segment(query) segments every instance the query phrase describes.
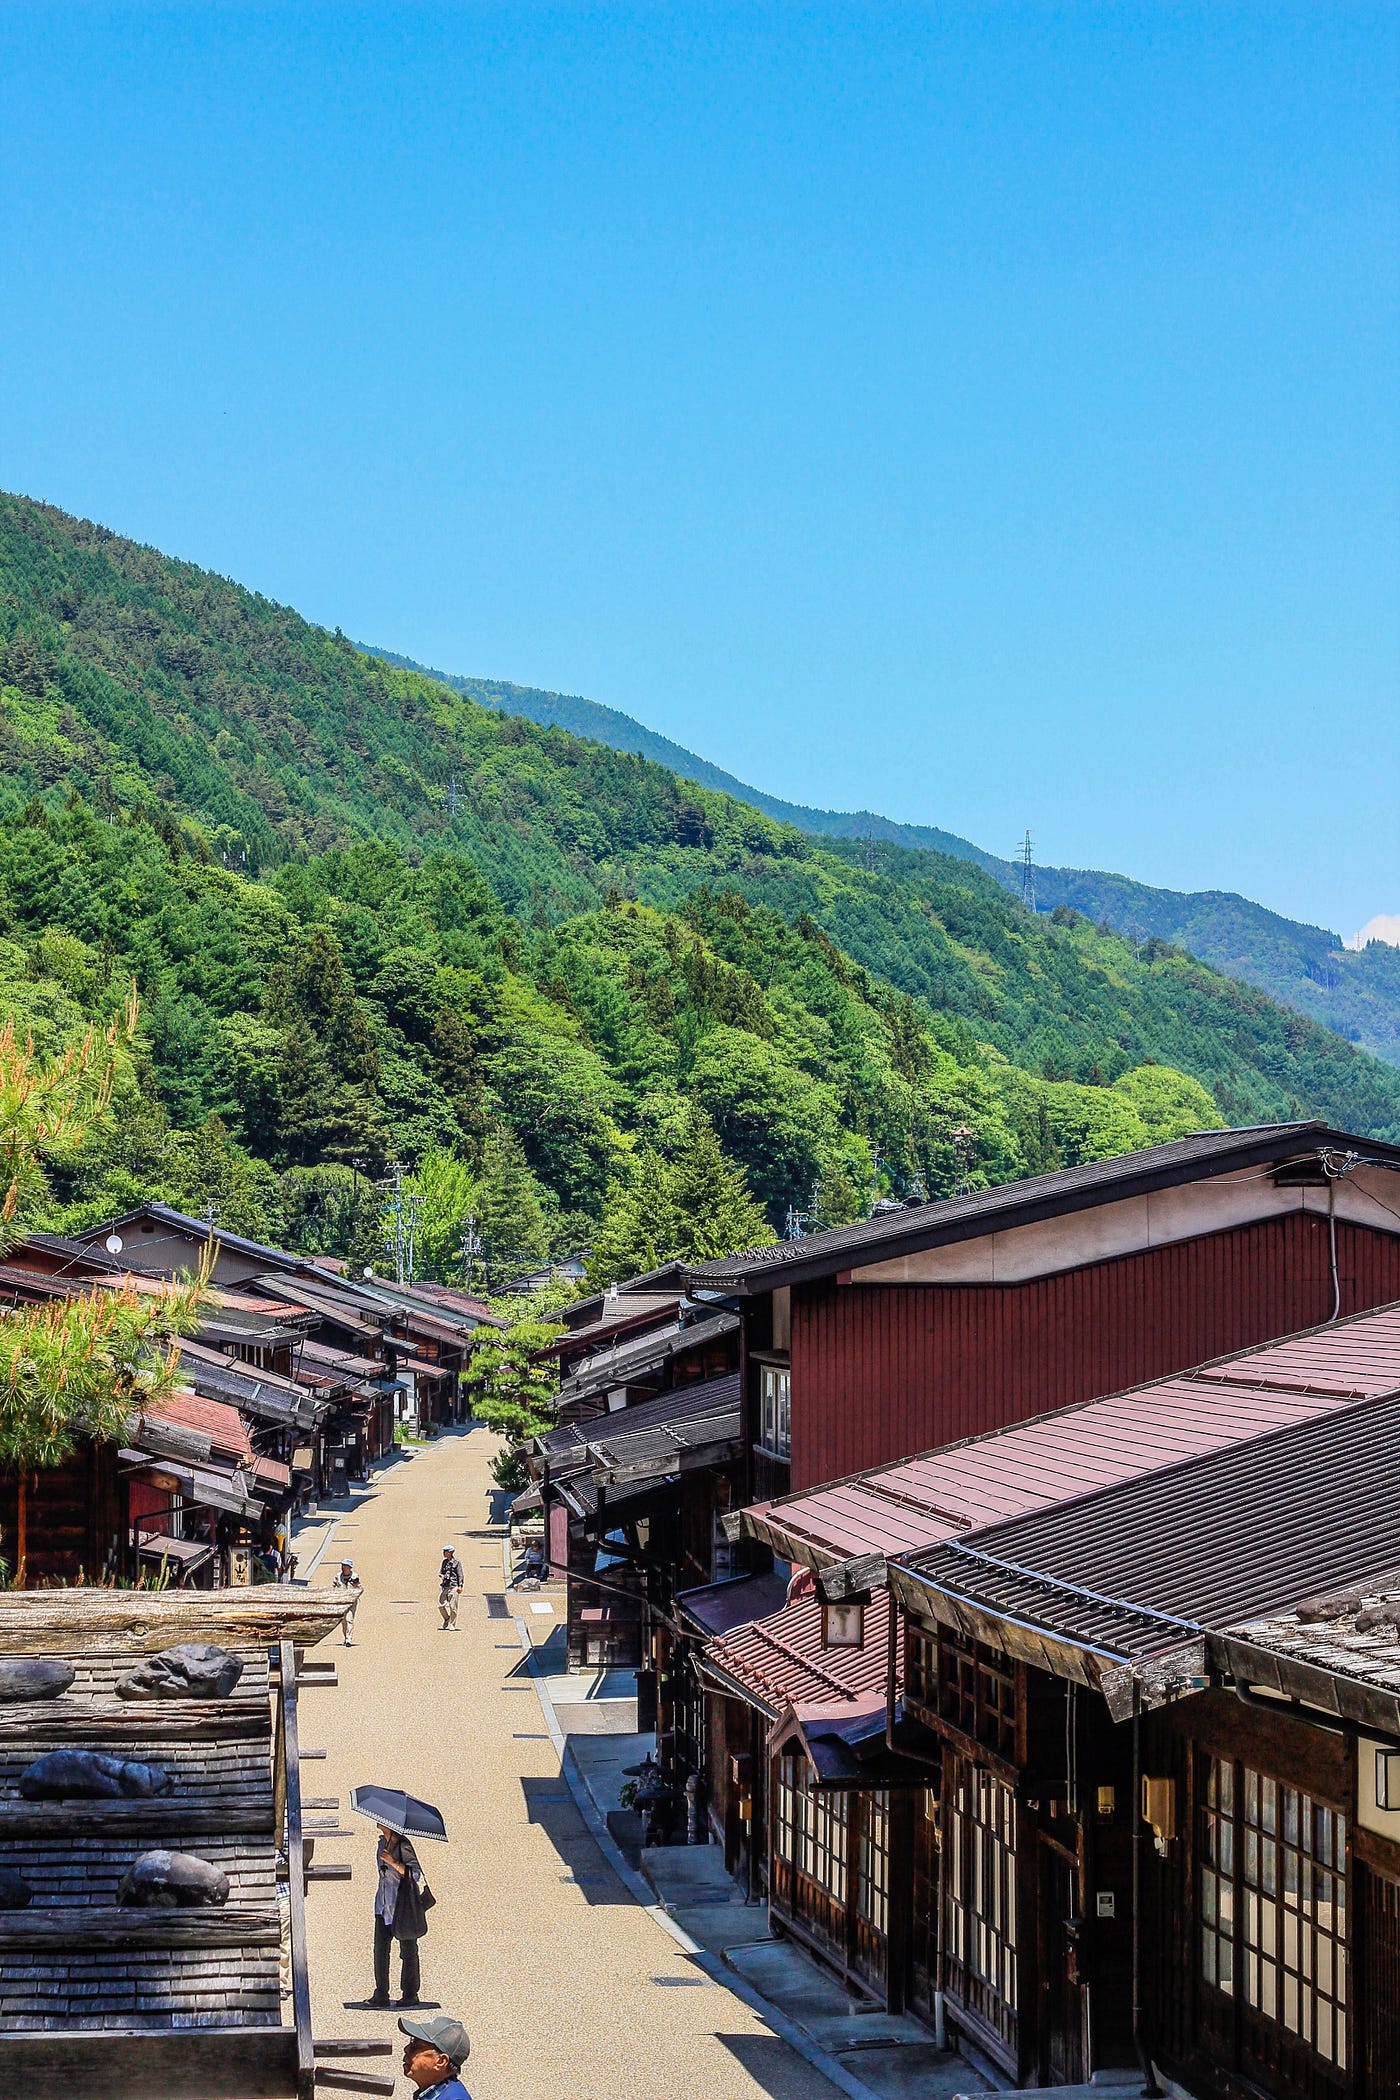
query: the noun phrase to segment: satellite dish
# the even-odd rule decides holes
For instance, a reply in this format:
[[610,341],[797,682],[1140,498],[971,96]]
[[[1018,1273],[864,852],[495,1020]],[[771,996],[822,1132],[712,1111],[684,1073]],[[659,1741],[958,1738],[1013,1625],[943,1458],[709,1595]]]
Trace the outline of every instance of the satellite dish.
[[120,1235],[114,1232],[108,1236],[105,1242],[106,1251],[115,1256],[124,1250],[124,1242]]

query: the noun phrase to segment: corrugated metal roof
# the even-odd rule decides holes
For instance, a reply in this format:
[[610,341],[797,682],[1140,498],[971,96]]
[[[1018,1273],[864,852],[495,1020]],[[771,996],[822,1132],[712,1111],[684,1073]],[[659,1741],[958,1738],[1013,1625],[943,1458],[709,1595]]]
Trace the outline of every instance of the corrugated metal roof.
[[602,1482],[622,1470],[657,1468],[665,1472],[688,1452],[738,1440],[740,1433],[739,1377],[737,1371],[660,1395],[650,1401],[587,1422],[564,1425],[537,1440],[535,1447],[548,1461],[552,1481],[585,1473]]
[[1290,1609],[1307,1597],[1400,1565],[1400,1497],[1394,1492],[1400,1451],[1400,1394],[1337,1406],[1316,1417],[1246,1443],[900,1558],[916,1581],[1072,1641],[1130,1660],[1155,1653],[1195,1631],[1223,1631]]
[[678,1593],[675,1601],[681,1614],[707,1635],[721,1635],[780,1610],[787,1600],[788,1578],[772,1570],[736,1577]]
[[597,1351],[560,1383],[559,1402],[580,1399],[590,1392],[641,1377],[650,1369],[661,1366],[674,1357],[705,1346],[737,1330],[739,1318],[734,1314],[717,1314],[684,1326],[676,1324],[648,1331]]
[[967,1195],[914,1206],[837,1229],[749,1251],[686,1270],[687,1283],[710,1290],[765,1291],[803,1278],[827,1275],[867,1262],[1002,1230],[1010,1226],[1253,1165],[1280,1164],[1315,1152],[1321,1144],[1359,1151],[1367,1158],[1400,1168],[1400,1148],[1334,1131],[1318,1120],[1196,1134],[1137,1152],[1002,1184]]
[[1259,1437],[1279,1428],[1400,1387],[1400,1306],[1392,1306],[1239,1353],[1180,1375],[1065,1409],[746,1512],[746,1526],[771,1540],[779,1532],[799,1555],[827,1561],[878,1551],[890,1556],[916,1552],[960,1532],[1008,1519]]
[[773,1717],[787,1706],[850,1704],[883,1692],[886,1680],[889,1594],[880,1591],[865,1609],[864,1643],[860,1649],[827,1649],[822,1641],[822,1609],[809,1577],[798,1574],[792,1597],[773,1613],[740,1626],[707,1642],[702,1652],[704,1665],[737,1693]]

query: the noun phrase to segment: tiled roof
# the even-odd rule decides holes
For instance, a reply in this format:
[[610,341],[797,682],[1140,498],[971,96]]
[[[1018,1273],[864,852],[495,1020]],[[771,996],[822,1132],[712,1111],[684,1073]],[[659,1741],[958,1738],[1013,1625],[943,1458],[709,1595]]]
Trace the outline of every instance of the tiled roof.
[[865,1610],[864,1643],[860,1649],[827,1649],[822,1643],[822,1609],[811,1576],[801,1570],[794,1579],[789,1600],[773,1613],[737,1627],[707,1642],[702,1652],[703,1665],[720,1681],[773,1717],[787,1706],[836,1706],[860,1701],[885,1690],[889,1603],[888,1592],[877,1592]]
[[1098,1401],[1083,1403],[745,1512],[745,1528],[770,1541],[787,1557],[809,1558],[819,1564],[872,1552],[905,1556],[972,1529],[1006,1520],[1248,1441],[1368,1397],[1400,1389],[1400,1305],[1362,1314]]
[[180,1389],[166,1397],[144,1403],[142,1411],[149,1419],[162,1420],[208,1437],[215,1452],[231,1457],[244,1464],[251,1462],[252,1448],[246,1424],[235,1407],[187,1389]]

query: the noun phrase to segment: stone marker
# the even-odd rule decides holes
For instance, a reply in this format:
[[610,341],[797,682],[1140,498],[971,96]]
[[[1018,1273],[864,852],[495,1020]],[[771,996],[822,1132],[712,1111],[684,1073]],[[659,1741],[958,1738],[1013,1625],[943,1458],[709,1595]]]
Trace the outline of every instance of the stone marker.
[[243,1661],[225,1649],[209,1643],[194,1642],[174,1646],[144,1659],[117,1684],[117,1694],[124,1699],[223,1699],[230,1695],[242,1676]]
[[228,1874],[196,1856],[154,1848],[141,1854],[131,1865],[117,1888],[118,1905],[163,1908],[199,1905],[223,1906],[228,1900],[230,1885]]

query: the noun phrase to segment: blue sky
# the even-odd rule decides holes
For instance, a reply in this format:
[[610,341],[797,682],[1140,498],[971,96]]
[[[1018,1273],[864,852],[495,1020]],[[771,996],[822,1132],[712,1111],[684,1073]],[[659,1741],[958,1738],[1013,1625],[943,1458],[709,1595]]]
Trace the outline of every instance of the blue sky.
[[627,711],[775,793],[939,823],[1002,851],[1029,825],[1043,860],[1120,869],[1173,887],[1231,887],[1344,932],[1400,904],[1400,16],[1394,6],[684,8],[24,7],[0,11],[0,480],[236,577],[322,621],[445,667],[582,693]]

